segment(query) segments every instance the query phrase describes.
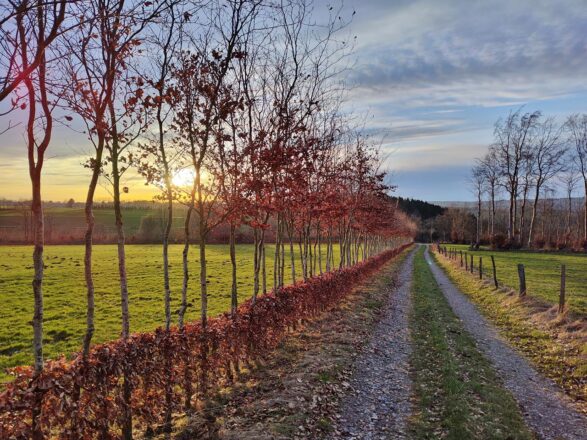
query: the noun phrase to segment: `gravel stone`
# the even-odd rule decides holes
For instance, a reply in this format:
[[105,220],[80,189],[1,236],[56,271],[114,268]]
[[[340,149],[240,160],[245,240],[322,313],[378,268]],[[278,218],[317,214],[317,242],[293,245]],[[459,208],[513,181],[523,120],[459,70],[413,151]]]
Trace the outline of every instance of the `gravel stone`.
[[341,404],[340,416],[334,430],[335,435],[329,438],[366,440],[393,439],[406,439],[406,425],[412,409],[410,401],[411,391],[411,382],[409,374],[409,363],[412,350],[408,321],[411,305],[411,281],[413,266],[414,250],[406,258],[399,273],[397,287],[389,287],[389,299],[376,326],[370,341],[366,341],[367,346],[359,356],[355,364],[350,384],[351,391]]

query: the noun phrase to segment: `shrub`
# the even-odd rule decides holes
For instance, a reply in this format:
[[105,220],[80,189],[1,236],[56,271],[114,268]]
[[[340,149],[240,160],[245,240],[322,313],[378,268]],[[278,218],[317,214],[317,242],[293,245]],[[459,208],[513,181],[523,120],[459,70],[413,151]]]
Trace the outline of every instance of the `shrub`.
[[504,249],[505,244],[507,240],[507,237],[503,234],[499,233],[494,235],[492,243],[492,248],[495,249]]
[[544,248],[546,244],[546,240],[542,237],[541,237],[534,239],[534,247],[538,249],[542,249]]

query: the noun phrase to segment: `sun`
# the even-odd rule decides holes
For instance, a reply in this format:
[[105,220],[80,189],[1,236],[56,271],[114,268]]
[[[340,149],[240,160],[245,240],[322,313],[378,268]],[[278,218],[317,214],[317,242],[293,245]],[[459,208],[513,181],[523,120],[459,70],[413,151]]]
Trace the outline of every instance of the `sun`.
[[195,176],[195,172],[191,169],[182,169],[175,172],[172,178],[172,182],[174,186],[181,187],[189,187],[193,184]]

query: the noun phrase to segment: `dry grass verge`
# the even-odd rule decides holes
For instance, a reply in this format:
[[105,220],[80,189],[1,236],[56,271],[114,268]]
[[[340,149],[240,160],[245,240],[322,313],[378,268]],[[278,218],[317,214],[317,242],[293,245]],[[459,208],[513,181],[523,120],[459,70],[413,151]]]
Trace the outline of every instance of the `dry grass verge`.
[[561,315],[557,314],[556,307],[550,306],[539,300],[528,296],[520,298],[515,291],[509,288],[495,289],[489,281],[479,281],[476,276],[466,272],[455,263],[434,252],[434,258],[456,285],[476,303],[482,313],[494,323],[508,341],[533,362],[542,373],[556,382],[574,400],[581,411],[587,415],[587,318],[567,311]]

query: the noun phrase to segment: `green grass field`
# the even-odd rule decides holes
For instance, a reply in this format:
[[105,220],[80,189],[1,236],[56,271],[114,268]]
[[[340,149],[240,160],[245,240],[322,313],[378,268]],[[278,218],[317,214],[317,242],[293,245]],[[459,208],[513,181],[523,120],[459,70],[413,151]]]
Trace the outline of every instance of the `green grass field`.
[[[71,234],[77,237],[82,237],[86,227],[84,209],[77,207],[72,208],[60,207],[50,207],[45,209],[46,234],[52,231],[53,240],[59,237],[66,237]],[[141,221],[145,216],[152,216],[159,218],[163,215],[162,208],[154,206],[153,208],[123,208],[124,224],[124,230],[127,238],[131,238],[139,233]],[[22,234],[23,217],[21,212],[15,209],[0,209],[0,239],[3,231],[7,238],[11,233]],[[97,236],[102,231],[113,234],[115,233],[115,222],[113,209],[95,207],[94,212]],[[177,206],[174,217],[173,228],[182,229],[185,215],[183,206]]]
[[549,253],[541,253],[518,251],[494,251],[481,249],[471,252],[467,245],[454,245],[446,244],[446,248],[456,248],[475,255],[474,262],[476,268],[478,264],[478,256],[483,256],[484,272],[491,277],[491,264],[490,255],[494,255],[496,263],[496,270],[499,283],[517,289],[519,285],[517,269],[517,264],[522,263],[525,267],[528,295],[534,296],[553,304],[558,303],[558,298],[560,286],[560,266],[565,263],[567,274],[566,288],[567,302],[572,311],[587,315],[587,255]]
[[[85,326],[85,284],[83,274],[83,246],[46,246],[45,257],[44,306],[45,357],[50,358],[77,351],[81,347]],[[5,368],[30,363],[32,359],[32,327],[30,323],[33,314],[32,275],[32,246],[3,246],[0,250],[0,381],[6,380]],[[131,332],[136,332],[153,330],[164,323],[164,311],[161,245],[127,245],[127,264],[130,298]],[[117,338],[120,331],[120,295],[119,290],[116,245],[95,245],[94,250],[94,275],[96,291],[95,343]],[[211,317],[228,310],[230,303],[230,259],[227,245],[208,245],[209,311]],[[239,297],[241,301],[251,297],[253,286],[253,257],[254,247],[250,245],[237,245],[237,257],[239,284]],[[174,244],[170,249],[172,301],[172,313],[178,309],[180,302],[182,278],[181,254],[183,246]],[[191,273],[189,297],[192,305],[187,311],[187,320],[194,320],[199,318],[199,264],[197,247],[193,247],[190,255]],[[268,288],[272,287],[273,261],[273,249],[270,245],[267,249]],[[291,271],[286,259],[286,283],[291,282]],[[297,267],[297,275],[302,272]]]

